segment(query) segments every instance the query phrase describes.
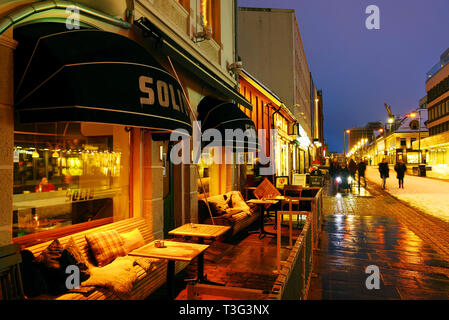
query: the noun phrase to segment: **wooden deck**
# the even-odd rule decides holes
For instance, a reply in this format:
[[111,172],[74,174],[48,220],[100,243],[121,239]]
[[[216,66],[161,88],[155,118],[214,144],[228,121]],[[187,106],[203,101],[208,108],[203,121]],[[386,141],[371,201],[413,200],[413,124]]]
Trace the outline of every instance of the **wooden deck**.
[[[206,241],[210,246],[205,252],[205,259],[204,266],[207,280],[223,284],[227,287],[233,287],[265,291],[270,293],[278,276],[276,272],[277,267],[276,260],[276,237],[268,235],[259,240],[258,234],[250,234],[243,232],[229,241]],[[183,300],[187,299],[187,283],[182,279],[195,278],[197,269],[197,259],[194,259],[184,272],[178,275],[177,288],[178,291],[177,300]],[[287,218],[284,218],[282,230],[282,237],[281,260],[286,260],[290,252],[287,248],[289,241],[289,237]],[[299,236],[301,229],[296,228],[297,224],[296,217],[294,217],[293,226],[293,240]],[[267,231],[274,232],[274,217],[271,221],[267,221],[265,228]],[[218,300],[224,298],[216,295],[203,295],[198,299],[211,299]],[[248,230],[257,230],[257,223],[256,223]],[[187,241],[182,239],[177,238],[176,240]]]

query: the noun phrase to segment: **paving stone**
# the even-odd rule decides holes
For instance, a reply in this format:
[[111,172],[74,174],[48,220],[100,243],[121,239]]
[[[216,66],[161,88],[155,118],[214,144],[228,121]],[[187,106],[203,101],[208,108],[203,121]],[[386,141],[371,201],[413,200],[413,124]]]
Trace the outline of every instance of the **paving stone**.
[[[375,186],[368,189],[373,197],[357,197],[349,194],[341,197],[325,195],[323,206],[326,214],[317,252],[314,272],[317,276],[312,280],[309,299],[448,299],[449,285],[449,245],[449,224],[429,217],[392,197]],[[369,274],[365,274],[365,268],[370,265],[378,266],[381,274],[380,289],[367,290],[365,283]]]

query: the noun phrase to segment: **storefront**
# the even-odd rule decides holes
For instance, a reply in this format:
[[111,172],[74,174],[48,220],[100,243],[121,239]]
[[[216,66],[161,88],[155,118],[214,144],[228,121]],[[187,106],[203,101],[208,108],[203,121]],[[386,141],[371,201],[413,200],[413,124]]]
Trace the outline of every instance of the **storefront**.
[[[0,54],[2,81],[0,88],[0,127],[4,143],[0,145],[0,176],[8,182],[1,193],[0,224],[0,245],[11,243],[13,223],[15,240],[34,236],[30,225],[50,229],[54,237],[69,233],[71,226],[81,230],[112,221],[138,216],[144,217],[157,239],[176,226],[197,220],[198,174],[197,166],[191,163],[175,165],[170,160],[170,151],[176,144],[168,141],[170,132],[176,132],[183,136],[192,132],[192,122],[197,114],[196,107],[204,96],[210,95],[248,107],[252,107],[236,90],[235,76],[222,61],[234,61],[233,26],[234,2],[221,2],[219,6],[207,6],[210,16],[207,22],[191,18],[207,9],[187,3],[180,5],[177,1],[169,0],[175,12],[161,2],[133,2],[134,10],[129,11],[126,3],[86,1],[74,7],[71,3],[56,0],[50,2],[20,3],[0,6]],[[213,38],[206,41],[189,37],[192,29],[203,30],[206,22],[213,28]],[[223,180],[228,188],[236,188],[238,172],[234,166],[225,170]],[[57,34],[68,34],[72,30],[74,37],[69,39]],[[56,208],[64,198],[69,202]],[[103,36],[95,38],[95,32],[101,32]],[[183,21],[176,18],[177,13],[183,16]],[[42,231],[39,236],[40,241],[44,240]],[[52,209],[43,209],[49,204]]]
[[[156,150],[166,154],[170,132],[188,135],[192,133],[191,121],[181,86],[175,78],[165,71],[147,51],[136,42],[119,34],[88,28],[68,32],[63,25],[56,23],[40,23],[21,26],[14,29],[14,37],[19,43],[14,53],[14,80],[15,84],[14,125],[12,235],[16,242],[30,243],[68,232],[76,225],[77,231],[135,216],[143,216],[145,211],[150,209],[154,194],[149,186],[163,168],[162,160]],[[153,225],[156,233],[162,232],[162,225]]]
[[449,159],[449,132],[445,132],[440,134],[431,136],[424,139],[422,139],[420,143],[417,141],[413,142],[413,147],[422,149],[423,155],[423,159],[428,167],[430,167],[430,170],[426,172],[427,176],[438,178],[449,179],[449,165],[448,167]]
[[286,108],[281,108],[278,113],[275,113],[273,117],[274,119],[274,126],[277,131],[277,135],[274,152],[275,160],[276,172],[276,176],[288,176],[291,180],[291,174],[294,169],[293,165],[292,152],[293,152],[291,142],[295,139],[288,134],[293,132],[292,129],[295,123],[293,118],[288,118],[287,112]]
[[[234,185],[240,186],[240,190],[243,191],[244,186],[247,182],[248,176],[254,176],[259,174],[256,165],[256,158],[260,149],[258,145],[255,126],[253,121],[241,111],[237,105],[211,97],[204,97],[198,106],[198,120],[201,124],[202,137],[201,146],[201,152],[198,156],[200,177],[198,182],[199,194],[216,195],[225,193],[232,190]],[[234,175],[230,172],[236,172],[239,174]]]

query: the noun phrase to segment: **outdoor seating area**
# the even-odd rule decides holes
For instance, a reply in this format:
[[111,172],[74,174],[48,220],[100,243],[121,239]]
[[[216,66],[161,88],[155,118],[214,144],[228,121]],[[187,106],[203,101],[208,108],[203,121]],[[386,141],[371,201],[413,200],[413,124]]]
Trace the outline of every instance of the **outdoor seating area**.
[[[205,270],[210,281],[222,285],[212,285],[195,282],[186,284],[179,283],[177,300],[205,299],[252,299],[257,300],[306,299],[313,265],[313,249],[317,246],[322,217],[322,188],[295,188],[300,190],[307,196],[295,199],[287,196],[272,196],[273,200],[248,199],[249,203],[261,203],[261,213],[265,212],[263,222],[264,236],[261,236],[261,227],[258,222],[253,223],[249,228],[231,239],[212,243],[204,255],[206,261]],[[187,277],[195,275],[196,266],[194,262],[185,269]],[[300,209],[306,206],[307,201],[310,211],[305,211]],[[285,211],[277,210],[285,206]],[[293,227],[293,222],[296,222],[297,227]],[[294,207],[296,201],[296,212]],[[272,205],[267,208],[268,203]]]
[[[169,299],[215,299],[219,297],[227,299],[286,299],[290,298],[303,299],[307,297],[307,287],[313,265],[312,250],[316,244],[322,213],[321,188],[309,188],[285,186],[283,193],[270,188],[270,183],[265,181],[254,193],[262,199],[251,199],[245,202],[240,192],[235,191],[201,200],[210,210],[210,217],[201,223],[188,223],[170,231],[167,239],[155,239],[147,222],[141,218],[128,219],[72,234],[20,249],[20,255],[17,244],[6,253],[14,256],[17,263],[10,266],[14,275],[16,291],[22,298],[40,300],[133,300],[151,298],[160,294]],[[67,288],[67,266],[76,265],[80,273],[80,283],[74,283],[73,289]],[[286,195],[293,190],[300,192],[297,197]],[[3,271],[8,271],[8,267],[2,265]],[[293,219],[297,224],[294,228]]]
[[[167,277],[167,259],[138,259],[131,255],[133,251],[149,244],[153,244],[154,239],[145,220],[140,218],[134,218],[121,221],[67,236],[48,242],[43,243],[24,249],[35,257],[29,261],[23,261],[22,275],[25,294],[33,299],[80,300],[91,300],[144,299],[164,284]],[[89,275],[86,282],[82,282],[79,289],[66,290],[64,282],[67,276],[61,268],[63,262],[57,257],[63,254],[64,250],[72,252],[72,259],[76,259],[78,266],[86,264]],[[108,252],[102,251],[100,244],[102,236],[108,237]],[[175,264],[175,272],[182,270],[187,264],[181,260]],[[125,239],[124,245],[121,241],[113,239],[114,235],[119,235],[121,239]],[[99,255],[93,256],[92,253],[96,250]],[[61,267],[55,263],[61,261]],[[43,263],[49,268],[42,268]],[[80,254],[75,254],[78,248]],[[53,284],[52,288],[48,284]]]

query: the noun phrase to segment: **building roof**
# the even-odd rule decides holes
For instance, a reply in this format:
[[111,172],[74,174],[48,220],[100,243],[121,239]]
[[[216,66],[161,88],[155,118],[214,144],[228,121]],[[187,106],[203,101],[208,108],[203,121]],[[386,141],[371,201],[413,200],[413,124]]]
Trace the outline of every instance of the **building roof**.
[[[417,132],[420,130],[418,129],[414,129],[410,126],[413,120],[414,121],[418,121],[418,117],[414,118],[406,117],[405,115],[399,122],[399,127],[393,131],[397,133],[404,132]],[[416,110],[413,111],[417,113],[421,112],[421,123],[420,128],[421,126],[421,131],[428,131],[428,130],[425,124],[425,121],[427,121],[428,117],[427,109],[419,109],[420,111]]]

